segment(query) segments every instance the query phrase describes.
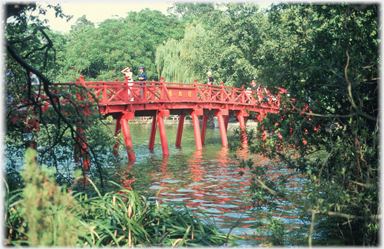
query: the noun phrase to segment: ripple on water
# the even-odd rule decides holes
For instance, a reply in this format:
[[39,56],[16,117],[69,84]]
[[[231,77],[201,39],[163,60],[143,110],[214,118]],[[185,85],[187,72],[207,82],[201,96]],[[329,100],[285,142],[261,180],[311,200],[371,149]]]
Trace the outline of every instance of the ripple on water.
[[195,192],[195,190],[189,189],[180,189],[176,190],[176,192]]
[[159,186],[155,185],[153,185],[150,187],[148,188],[154,190],[165,189],[169,189],[166,187]]
[[177,183],[181,181],[182,180],[162,180],[162,182],[169,183]]
[[219,214],[223,213],[223,212],[215,208],[207,208],[209,209],[204,209],[205,214],[206,213],[215,214]]
[[196,203],[210,203],[210,201],[202,200],[200,200],[192,199],[191,202]]
[[192,199],[190,198],[169,198],[167,199],[163,199],[169,202],[184,202],[186,200]]
[[238,205],[224,204],[217,204],[214,206],[218,207],[227,208],[239,208],[239,206]]
[[203,185],[203,183],[195,182],[188,185],[191,186]]

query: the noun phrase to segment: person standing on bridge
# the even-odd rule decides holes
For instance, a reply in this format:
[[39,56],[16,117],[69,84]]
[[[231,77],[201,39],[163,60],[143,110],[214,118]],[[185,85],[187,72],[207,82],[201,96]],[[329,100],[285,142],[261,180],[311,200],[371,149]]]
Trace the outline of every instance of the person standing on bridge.
[[208,85],[212,85],[214,80],[213,81],[212,74],[209,70],[207,73],[208,79],[207,83]]
[[[147,76],[146,72],[144,72],[144,66],[139,66],[139,70],[138,79],[140,81],[146,81],[148,77]],[[143,89],[142,87],[140,91],[141,97],[142,99],[143,97]],[[144,85],[144,83],[140,83],[140,85]]]
[[40,94],[40,82],[37,76],[31,71],[30,70],[29,76],[31,81],[32,91],[33,89],[36,95]]
[[[130,67],[127,67],[120,72],[122,73],[126,76],[128,77],[128,86],[131,87],[133,86],[133,74],[130,69]],[[129,97],[131,96],[131,92],[128,88],[128,95]],[[134,98],[131,98],[131,102],[133,99]]]
[[257,82],[255,78],[254,80],[252,80],[251,84],[250,82],[251,88],[251,90],[257,91],[259,88],[257,85]]
[[128,77],[128,82],[133,82],[133,74],[130,69],[130,67],[127,67],[120,72],[122,73],[126,76]]
[[30,71],[30,75],[31,83],[32,86],[40,85],[39,79],[37,77],[32,71]]

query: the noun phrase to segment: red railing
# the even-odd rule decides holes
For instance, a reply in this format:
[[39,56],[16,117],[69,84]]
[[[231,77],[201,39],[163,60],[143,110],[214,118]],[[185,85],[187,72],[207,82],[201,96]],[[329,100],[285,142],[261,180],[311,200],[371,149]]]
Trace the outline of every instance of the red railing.
[[[135,103],[174,103],[179,102],[192,103],[203,103],[207,104],[211,103],[224,104],[230,104],[248,106],[254,106],[278,109],[280,105],[280,100],[279,96],[273,96],[268,92],[247,90],[243,88],[225,87],[221,82],[221,86],[202,84],[197,84],[196,79],[193,84],[161,82],[134,82],[130,83],[121,81],[109,82],[105,81],[85,82],[82,77],[79,81],[65,84],[80,84],[89,90],[88,95],[92,101],[91,93],[98,98],[99,105],[103,106],[112,105],[130,104]],[[143,92],[143,96],[141,98],[141,92]]]

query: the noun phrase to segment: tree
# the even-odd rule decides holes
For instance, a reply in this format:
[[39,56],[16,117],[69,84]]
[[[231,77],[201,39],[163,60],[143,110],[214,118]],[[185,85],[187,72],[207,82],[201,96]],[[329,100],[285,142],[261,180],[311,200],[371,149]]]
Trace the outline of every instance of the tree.
[[213,3],[203,3],[183,2],[175,2],[173,6],[168,8],[167,11],[169,13],[174,13],[181,16],[182,19],[194,18],[207,14],[214,11],[215,8]]
[[[272,159],[279,159],[308,181],[300,194],[291,190],[287,186],[287,175],[273,181],[256,177],[253,189],[255,198],[265,199],[269,196],[278,196],[284,201],[289,201],[299,208],[311,214],[310,246],[315,220],[319,217],[328,217],[326,222],[342,232],[347,244],[377,245],[380,211],[378,189],[378,141],[379,127],[378,86],[380,57],[378,53],[379,38],[378,33],[378,5],[368,4],[313,5],[309,4],[284,4],[273,7],[268,14],[268,21],[264,27],[258,49],[263,55],[258,61],[259,77],[270,86],[287,88],[291,98],[286,98],[279,114],[269,115],[262,123],[263,130],[275,132],[270,138],[260,142],[254,150]],[[252,169],[260,175],[261,167]],[[285,150],[283,144],[291,148]]]
[[67,75],[61,75],[61,80],[72,80],[80,75],[84,75],[87,80],[113,80],[116,78],[122,80],[124,75],[120,73],[121,69],[130,66],[135,76],[138,74],[138,67],[141,65],[145,66],[149,80],[158,80],[154,64],[155,58],[155,52],[158,45],[168,38],[181,39],[183,26],[174,17],[167,17],[158,11],[151,11],[147,9],[139,12],[130,12],[126,18],[114,19],[108,19],[104,21],[96,28],[84,16],[78,20],[70,32],[67,45],[64,63],[63,67]]
[[[61,169],[57,168],[59,163],[57,152],[61,150],[63,154],[67,153],[72,156],[72,149],[75,144],[82,148],[83,143],[87,144],[93,161],[100,176],[101,184],[103,185],[101,168],[94,147],[90,146],[93,141],[85,141],[82,135],[76,130],[82,123],[84,130],[90,125],[102,122],[102,119],[97,119],[98,113],[86,117],[82,114],[89,104],[76,100],[76,94],[84,91],[78,87],[63,89],[58,89],[53,83],[57,75],[56,54],[55,42],[62,43],[66,42],[60,34],[55,34],[49,31],[47,20],[41,20],[40,15],[46,14],[46,9],[40,5],[34,5],[18,8],[19,12],[12,12],[13,16],[7,19],[5,32],[6,64],[13,74],[13,79],[7,80],[7,91],[12,94],[14,101],[7,104],[6,115],[7,132],[5,139],[7,146],[7,153],[17,153],[17,148],[24,147],[24,136],[26,132],[37,135],[36,121],[40,123],[39,136],[45,139],[39,139],[39,144],[42,148],[37,159],[41,162],[48,158],[56,168],[58,178],[63,183],[70,183],[72,177],[65,177]],[[41,97],[34,92],[38,89],[32,87],[29,75],[32,71],[40,80],[40,93],[44,93],[48,98],[48,102],[52,107],[47,113],[41,108],[43,104]],[[62,13],[59,5],[48,5],[48,8],[53,8],[57,16],[69,18]],[[103,138],[106,143],[115,141],[111,135],[109,139]],[[68,100],[72,104],[64,105],[60,104],[64,100]],[[51,37],[58,38],[54,43]],[[38,10],[37,15],[32,11]],[[99,134],[106,134],[99,130]],[[88,151],[83,152],[89,156]],[[36,140],[36,136],[32,139]]]
[[[187,82],[194,78],[203,81],[206,77],[205,73],[209,70],[212,72],[215,79],[214,84],[219,84],[223,81],[226,86],[240,87],[249,83],[253,78],[257,76],[256,53],[256,49],[253,45],[258,39],[259,27],[264,21],[265,17],[259,11],[259,6],[254,4],[233,3],[229,4],[223,4],[221,10],[216,10],[207,14],[203,14],[193,21],[192,24],[187,26],[184,39],[178,42],[173,40],[169,40],[157,50],[157,64],[159,75],[163,76],[171,81]],[[179,66],[175,61],[181,63]]]

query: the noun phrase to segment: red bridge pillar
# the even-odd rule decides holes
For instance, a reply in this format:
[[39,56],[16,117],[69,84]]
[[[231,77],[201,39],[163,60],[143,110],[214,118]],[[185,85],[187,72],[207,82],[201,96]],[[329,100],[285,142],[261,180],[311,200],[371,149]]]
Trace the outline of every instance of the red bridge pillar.
[[229,114],[228,109],[220,109],[222,110],[215,111],[215,116],[217,117],[219,125],[221,137],[223,147],[228,147],[228,145],[227,134],[223,117],[223,115],[227,115]]
[[[28,121],[28,119],[27,117],[25,132],[30,133],[34,132],[32,131],[34,130],[39,131],[39,121],[38,123],[35,119],[35,117],[33,117],[32,121]],[[27,147],[31,148],[35,150],[37,150],[37,142],[35,141],[28,141],[27,143]]]
[[183,128],[185,117],[187,115],[180,115],[179,118],[178,128],[177,133],[175,146],[178,147],[180,147],[181,143],[182,134],[183,130]]
[[242,139],[243,147],[248,147],[248,145],[247,136],[245,131],[246,127],[245,124],[246,120],[245,120],[244,116],[249,116],[247,115],[249,114],[244,111],[236,111],[236,117],[238,118],[240,127],[240,135]]
[[132,112],[125,112],[127,113],[123,113],[123,115],[120,120],[120,124],[122,128],[125,142],[129,161],[136,161],[135,155],[134,152],[133,145],[129,128],[128,120],[133,120],[134,118],[134,113]]
[[157,113],[155,113],[153,117],[153,119],[151,129],[150,138],[148,148],[149,150],[153,150],[154,148],[155,139],[157,126]]
[[[78,120],[76,126],[76,130],[78,134],[76,136],[76,141],[81,145],[81,149],[80,147],[76,142],[74,150],[74,158],[76,163],[80,162],[80,155],[83,161],[83,168],[87,171],[90,167],[90,157],[86,143],[87,143],[87,139],[85,134],[85,130],[83,128],[80,120]],[[77,98],[80,100],[84,100],[84,90],[80,90],[80,92],[77,92]],[[84,116],[88,116],[86,115],[89,114],[88,104],[85,111],[84,112]],[[80,76],[80,82],[84,83],[84,76]]]
[[[117,117],[115,127],[115,137],[119,135],[121,131],[121,123],[120,125],[122,115],[119,115],[119,117]],[[113,153],[116,157],[118,155],[119,143],[117,139],[113,147]]]
[[207,122],[209,115],[203,115],[202,125],[201,132],[201,140],[203,146],[205,143],[205,139],[207,124]]
[[192,111],[191,110],[190,114],[192,118],[194,130],[195,138],[196,149],[197,151],[201,151],[202,149],[202,143],[201,139],[200,128],[199,124],[198,115],[200,116],[203,115],[203,109],[196,109]]
[[227,132],[228,125],[230,117],[231,116],[226,116],[224,117],[225,131]]
[[167,140],[165,128],[163,117],[169,117],[170,113],[170,111],[168,110],[163,110],[159,112],[157,119],[159,127],[160,136],[162,147],[164,157],[169,155]]

